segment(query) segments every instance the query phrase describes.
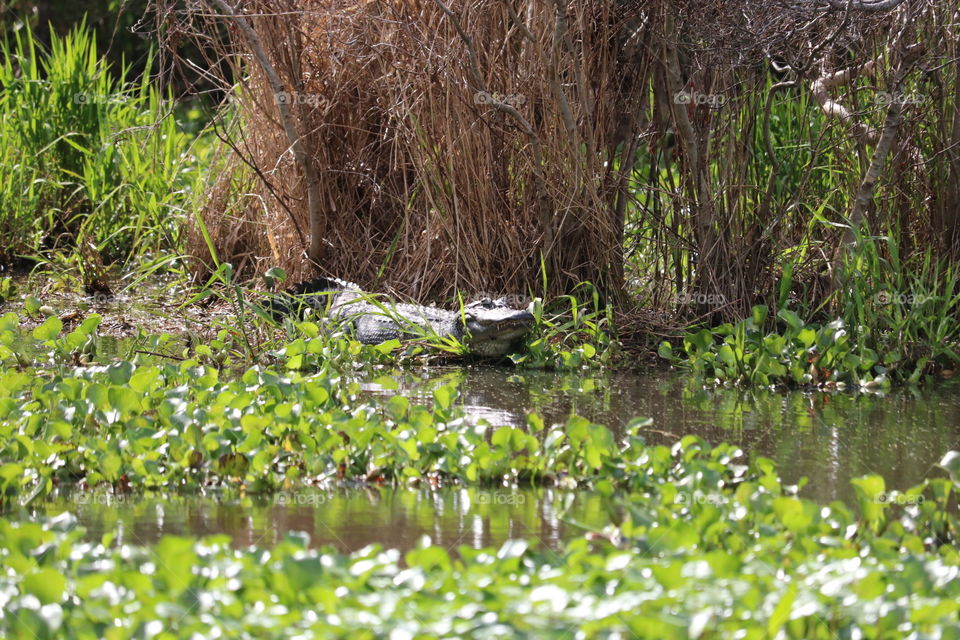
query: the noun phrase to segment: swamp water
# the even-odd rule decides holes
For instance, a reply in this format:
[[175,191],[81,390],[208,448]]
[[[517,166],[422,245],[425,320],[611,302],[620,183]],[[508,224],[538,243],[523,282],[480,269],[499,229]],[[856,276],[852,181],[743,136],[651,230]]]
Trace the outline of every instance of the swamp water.
[[[631,427],[651,443],[669,445],[684,435],[697,434],[712,444],[727,442],[739,445],[746,453],[773,458],[786,483],[809,479],[800,494],[824,504],[834,500],[855,501],[849,479],[866,474],[882,474],[889,490],[903,490],[938,472],[934,467],[948,449],[960,449],[960,385],[948,382],[929,389],[902,389],[883,396],[866,394],[747,391],[731,389],[703,390],[681,377],[658,369],[646,374],[611,373],[598,376],[521,371],[507,368],[444,368],[373,378],[363,384],[364,392],[381,397],[401,393],[416,402],[430,403],[433,389],[454,382],[469,419],[484,419],[493,426],[524,426],[528,411],[539,411],[547,425],[564,422],[571,412],[610,427],[618,437]],[[231,535],[236,546],[271,546],[291,532],[308,532],[312,546],[331,545],[343,552],[354,551],[372,543],[407,551],[424,535],[446,548],[497,546],[509,538],[526,538],[556,550],[567,540],[617,521],[617,500],[583,490],[446,488],[437,490],[374,487],[286,491],[270,497],[186,496],[161,497],[114,495],[96,492],[63,492],[22,512],[19,517],[31,518],[71,511],[93,541],[108,533],[129,544],[148,544],[165,535]],[[629,426],[636,415],[654,419],[651,425]]]

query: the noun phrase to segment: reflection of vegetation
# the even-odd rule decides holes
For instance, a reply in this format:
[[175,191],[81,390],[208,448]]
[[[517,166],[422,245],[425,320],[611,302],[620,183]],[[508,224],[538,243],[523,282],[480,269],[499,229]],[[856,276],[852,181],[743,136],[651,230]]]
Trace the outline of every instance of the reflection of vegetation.
[[767,391],[717,388],[708,390],[697,384],[686,384],[681,389],[683,407],[707,423],[671,426],[669,414],[659,421],[657,427],[691,431],[716,442],[737,442],[746,449],[776,458],[784,477],[796,482],[805,476],[811,480],[802,493],[823,503],[840,498],[851,503],[855,496],[846,480],[867,473],[882,473],[891,486],[902,489],[921,481],[929,475],[931,462],[958,444],[954,398],[955,386],[930,390],[901,390],[888,395],[848,393],[806,393],[799,391],[772,393]]
[[[46,501],[33,505],[28,519],[60,516],[67,511],[76,514],[90,541],[99,541],[99,532],[133,531],[140,542],[152,543],[163,535],[222,533],[234,536],[242,546],[247,539],[266,545],[274,544],[290,531],[306,531],[316,544],[333,544],[343,551],[354,551],[373,541],[407,550],[423,535],[430,535],[437,544],[500,544],[515,536],[534,537],[546,546],[556,546],[582,533],[582,526],[600,529],[610,523],[609,506],[611,499],[596,492],[573,493],[554,489],[487,489],[470,486],[446,489],[406,489],[371,485],[323,490],[305,487],[283,491],[271,496],[249,496],[230,491],[218,492],[215,498],[173,494],[119,494],[108,491],[57,491]],[[27,512],[12,512],[11,519],[28,518]],[[569,519],[579,524],[573,528],[564,522]]]

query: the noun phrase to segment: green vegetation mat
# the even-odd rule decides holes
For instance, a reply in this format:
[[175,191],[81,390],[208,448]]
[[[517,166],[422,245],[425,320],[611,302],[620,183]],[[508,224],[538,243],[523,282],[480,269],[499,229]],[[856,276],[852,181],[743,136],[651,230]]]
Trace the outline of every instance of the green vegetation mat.
[[[781,632],[797,638],[874,637],[958,637],[960,633],[960,561],[954,545],[958,523],[939,510],[956,485],[944,479],[929,483],[930,501],[917,491],[893,497],[893,502],[912,504],[894,519],[878,477],[856,481],[867,517],[859,519],[843,505],[820,506],[794,497],[776,478],[767,460],[743,469],[728,462],[728,447],[707,452],[689,444],[669,452],[652,448],[650,460],[665,457],[677,468],[692,471],[651,491],[624,496],[625,519],[620,526],[569,544],[561,553],[536,550],[529,541],[509,541],[499,549],[458,548],[456,555],[428,543],[404,555],[372,546],[350,555],[306,549],[307,540],[294,534],[272,549],[232,549],[226,536],[199,540],[167,536],[151,548],[113,544],[109,533],[100,544],[82,543],[69,513],[41,524],[0,522],[0,598],[4,607],[0,627],[7,637],[203,637],[321,637],[348,633],[352,637],[569,637],[633,637],[648,638],[725,637],[740,629],[749,637],[772,637]],[[724,468],[730,476],[747,478],[728,490],[720,479]]]
[[[499,549],[445,549],[426,542],[406,554],[371,547],[349,555],[307,548],[307,540],[295,535],[273,548],[233,549],[227,537],[197,539],[166,537],[150,547],[121,544],[109,532],[99,544],[86,543],[71,514],[37,522],[0,522],[0,636],[15,638],[331,637],[729,637],[740,630],[740,637],[960,637],[960,560],[955,502],[960,476],[960,454],[947,454],[942,472],[904,493],[888,492],[881,476],[857,478],[858,512],[838,502],[825,506],[797,497],[798,486],[783,486],[770,459],[746,460],[738,448],[686,437],[672,447],[647,445],[631,426],[620,443],[607,428],[577,417],[552,427],[532,413],[526,429],[470,421],[456,403],[456,386],[441,386],[425,406],[397,396],[385,400],[360,396],[356,367],[377,371],[383,351],[311,330],[274,353],[276,365],[233,372],[201,363],[215,342],[183,361],[138,355],[97,364],[97,316],[89,316],[68,333],[53,316],[28,333],[13,313],[0,317],[0,493],[7,507],[28,505],[54,489],[75,482],[119,492],[155,488],[193,492],[211,484],[249,492],[294,491],[305,483],[405,482],[554,484],[569,488],[589,486],[620,504],[608,527],[572,542],[560,553],[540,549],[535,541],[510,540]],[[149,351],[163,351],[166,337],[153,337]]]

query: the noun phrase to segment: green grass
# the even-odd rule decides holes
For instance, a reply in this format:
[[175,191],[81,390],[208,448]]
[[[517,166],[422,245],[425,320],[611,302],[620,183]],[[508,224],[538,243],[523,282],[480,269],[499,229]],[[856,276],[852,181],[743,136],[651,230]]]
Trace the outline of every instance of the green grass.
[[112,70],[98,57],[96,41],[83,23],[63,37],[52,34],[50,50],[42,50],[27,28],[0,42],[0,215],[0,262],[55,256],[80,268],[93,269],[97,263],[138,262],[179,247],[183,222],[204,182],[204,165],[209,146],[179,129],[171,101],[146,75],[137,79],[128,79],[128,67]]

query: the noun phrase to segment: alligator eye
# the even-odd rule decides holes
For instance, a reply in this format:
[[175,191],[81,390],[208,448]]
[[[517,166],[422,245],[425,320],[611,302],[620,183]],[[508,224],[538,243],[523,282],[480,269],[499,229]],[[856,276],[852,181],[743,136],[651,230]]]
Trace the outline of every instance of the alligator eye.
[[492,308],[494,305],[491,299],[487,298],[483,298],[481,301],[481,305],[485,308]]

